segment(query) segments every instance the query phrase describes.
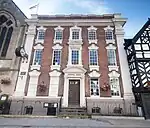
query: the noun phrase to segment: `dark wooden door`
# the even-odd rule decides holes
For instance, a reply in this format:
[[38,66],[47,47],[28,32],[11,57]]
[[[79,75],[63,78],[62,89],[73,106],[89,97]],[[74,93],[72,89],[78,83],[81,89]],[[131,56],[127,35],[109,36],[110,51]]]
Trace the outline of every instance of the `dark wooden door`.
[[80,104],[80,80],[69,80],[69,89],[68,104],[70,106],[79,106]]

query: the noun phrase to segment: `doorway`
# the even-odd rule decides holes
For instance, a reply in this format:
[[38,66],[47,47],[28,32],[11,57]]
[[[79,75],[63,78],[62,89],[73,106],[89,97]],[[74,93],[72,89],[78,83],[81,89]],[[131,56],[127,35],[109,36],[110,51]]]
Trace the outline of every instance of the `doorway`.
[[71,107],[79,107],[80,105],[80,80],[69,80],[69,91],[68,102],[68,106]]

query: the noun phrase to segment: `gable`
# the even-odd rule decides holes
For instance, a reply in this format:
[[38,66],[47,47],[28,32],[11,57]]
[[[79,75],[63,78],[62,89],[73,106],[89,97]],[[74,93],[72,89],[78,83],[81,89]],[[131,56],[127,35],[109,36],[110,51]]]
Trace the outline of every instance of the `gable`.
[[24,14],[12,0],[0,0],[0,14],[4,13],[8,13],[12,15],[17,22],[19,21],[21,25],[25,23],[25,19],[27,18]]

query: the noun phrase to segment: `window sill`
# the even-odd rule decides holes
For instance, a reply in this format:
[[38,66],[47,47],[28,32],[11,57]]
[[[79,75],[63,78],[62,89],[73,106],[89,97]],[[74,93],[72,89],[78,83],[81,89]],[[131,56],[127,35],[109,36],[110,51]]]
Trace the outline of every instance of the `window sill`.
[[60,70],[60,65],[51,65],[51,70],[58,69],[56,70]]
[[120,66],[108,66],[109,70],[110,71],[114,71],[112,70],[118,71],[119,67]]
[[91,97],[87,97],[90,99],[100,99],[100,96],[89,96]]
[[74,39],[69,39],[68,45],[69,44],[83,44],[82,39],[72,40]]
[[99,71],[99,66],[97,65],[93,65],[95,66],[89,66],[91,72],[93,70]]
[[43,44],[44,43],[44,39],[36,39],[35,44],[39,43]]
[[68,64],[67,67],[83,67],[83,65],[79,64],[75,65],[71,64]]
[[89,44],[93,44],[91,43],[97,44],[97,40],[98,42],[97,38],[96,40],[88,40]]
[[109,43],[114,44],[115,44],[115,40],[113,39],[111,40],[106,40],[106,44],[111,44]]
[[54,44],[58,43],[62,44],[62,40],[58,40],[54,39],[53,42]]
[[31,65],[30,69],[33,70],[40,70],[40,67],[42,66],[38,65]]

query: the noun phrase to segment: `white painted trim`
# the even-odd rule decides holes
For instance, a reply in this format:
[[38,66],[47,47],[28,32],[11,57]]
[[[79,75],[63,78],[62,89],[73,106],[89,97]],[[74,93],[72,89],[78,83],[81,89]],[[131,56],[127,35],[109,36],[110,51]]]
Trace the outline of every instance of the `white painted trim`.
[[[101,76],[97,77],[98,76],[91,77],[90,75],[90,97],[92,98],[96,98],[96,99],[100,98],[100,78],[99,77]],[[91,95],[91,79],[96,79],[94,78],[98,79],[98,85],[99,91],[99,95],[93,96],[95,95]]]
[[[76,41],[80,41],[81,40],[82,42],[82,37],[81,36],[82,32],[82,28],[81,27],[77,27],[77,25],[76,25],[72,27],[71,26],[70,31],[69,42]],[[78,29],[79,31],[79,39],[72,39],[72,35],[73,29]]]
[[68,95],[69,89],[69,80],[77,79],[80,80],[80,107],[85,107],[86,106],[85,99],[85,77],[83,74],[82,78],[76,77],[78,78],[72,77],[66,77],[65,75],[64,88],[63,97],[63,101],[62,106],[64,107],[68,107],[68,99],[69,93]]
[[111,78],[119,78],[120,76],[120,74],[118,72],[114,71],[111,72],[107,75]]
[[92,78],[99,78],[101,74],[98,72],[94,70],[93,71],[89,73],[89,76]]
[[51,70],[57,70],[55,69],[60,70],[60,65],[51,65]]
[[37,28],[38,32],[40,30],[46,31],[47,28],[46,28],[42,26],[41,26]]
[[117,44],[118,50],[119,59],[121,72],[122,81],[124,93],[124,98],[127,99],[134,99],[133,93],[132,90],[132,85],[130,75],[128,64],[127,60],[126,56],[127,57],[125,52],[123,44],[124,42],[124,30],[121,25],[119,21],[119,23],[114,21],[115,27],[115,31]]
[[109,70],[110,71],[114,71],[112,70],[118,71],[119,70],[119,66],[110,66],[112,65],[108,66]]
[[62,48],[63,47],[59,44],[57,44],[52,47],[53,50],[58,50],[56,49],[61,50]]
[[61,74],[62,73],[56,70],[54,70],[49,73],[50,77],[59,77]]
[[105,31],[110,30],[114,31],[113,30],[115,29],[109,26],[108,26],[104,28]]
[[44,43],[44,39],[38,39],[39,35],[40,30],[41,31],[45,32],[47,28],[46,28],[42,26],[41,26],[37,28],[37,36],[35,42],[35,44],[39,43],[43,44]]
[[89,66],[90,70],[90,71],[97,70],[95,71],[99,71],[99,66],[97,65],[91,65]]
[[97,44],[98,40],[97,39],[95,40],[88,40],[89,44],[93,44],[91,43]]
[[[92,26],[86,29],[88,29],[88,38],[89,44],[93,43],[97,44],[97,31],[96,33],[97,28]],[[89,32],[90,32],[93,31],[95,32],[95,40],[90,40],[89,37]]]
[[31,65],[30,68],[32,70],[40,70],[41,66],[42,65]]
[[89,30],[87,31],[94,30],[96,31],[98,29],[92,25],[93,26],[91,26],[87,28]]
[[79,64],[75,64],[77,65],[76,66],[80,66],[81,65],[82,67],[82,46],[78,45],[69,45],[69,49],[68,62],[67,66],[75,66],[73,63],[72,65],[72,50],[78,50],[79,52]]
[[44,46],[40,44],[36,44],[34,47],[35,50],[40,50],[44,49]]
[[116,46],[112,45],[114,44],[110,44],[106,46],[107,51],[109,49],[111,49],[116,50]]
[[[41,50],[43,52],[42,50],[44,49],[36,49],[34,50],[34,56],[33,56],[32,64],[34,66],[35,55],[36,56],[36,51]],[[39,65],[39,64],[36,64],[35,66]],[[42,48],[42,47],[41,47]],[[44,47],[43,48],[44,48]],[[42,57],[42,56],[41,56]],[[41,59],[42,59],[42,58]],[[34,68],[35,68],[35,67]]]
[[[60,26],[56,26],[58,27],[54,28],[55,32],[55,35],[53,41],[54,44],[58,43],[62,44],[63,36],[63,30],[65,29]],[[58,31],[62,32],[62,39],[61,40],[57,40],[56,37],[56,32]]]
[[[119,97],[117,98],[121,97],[120,82],[118,75],[117,77],[115,76],[111,76],[113,77],[109,77],[109,81],[112,79],[117,79],[117,91],[119,91],[119,96],[115,96],[111,95],[111,96],[116,98]],[[113,90],[111,84],[110,86],[110,90]]]
[[[44,40],[36,39],[35,40],[35,44],[42,43],[40,44],[44,44]],[[37,38],[38,38],[38,37],[37,36]]]
[[55,44],[60,43],[58,44],[62,44],[63,38],[62,40],[58,40],[54,39],[53,42]]
[[[51,99],[55,98],[60,99],[62,97],[58,96],[57,97],[45,96],[24,96],[24,98],[28,99],[32,99],[32,98],[37,100],[38,99],[46,99],[53,98]],[[44,101],[47,102],[49,101]]]
[[[100,47],[98,47],[94,44],[93,44],[88,47],[89,51],[89,65],[90,71],[95,70],[99,71],[99,67],[98,64],[99,66],[98,56],[99,58],[98,53],[97,49]],[[90,50],[96,50],[97,58],[97,65],[90,65]]]
[[[113,50],[115,59],[115,65],[108,65],[109,68],[110,66],[110,70],[115,67],[116,67],[117,70],[117,63],[116,52],[115,47],[113,48],[113,46],[109,47],[112,48],[114,49],[110,49],[109,48],[108,46],[107,53],[107,59],[108,57],[108,50]],[[118,65],[118,67],[119,67],[119,66]]]
[[60,30],[63,31],[64,29],[64,28],[60,26],[56,26],[58,27],[54,28],[55,32],[56,30]]
[[36,70],[32,70],[34,71],[30,71],[29,74],[30,77],[35,77],[33,76],[37,77],[42,73]]
[[99,47],[94,44],[92,44],[87,48],[90,50],[94,50],[92,49],[97,50]]
[[108,100],[113,100],[111,99],[116,100],[114,99],[119,100],[123,100],[123,98],[121,97],[87,97],[87,99],[94,99],[103,100],[101,99]]
[[109,40],[105,39],[107,45],[108,44],[115,44],[115,39]]

